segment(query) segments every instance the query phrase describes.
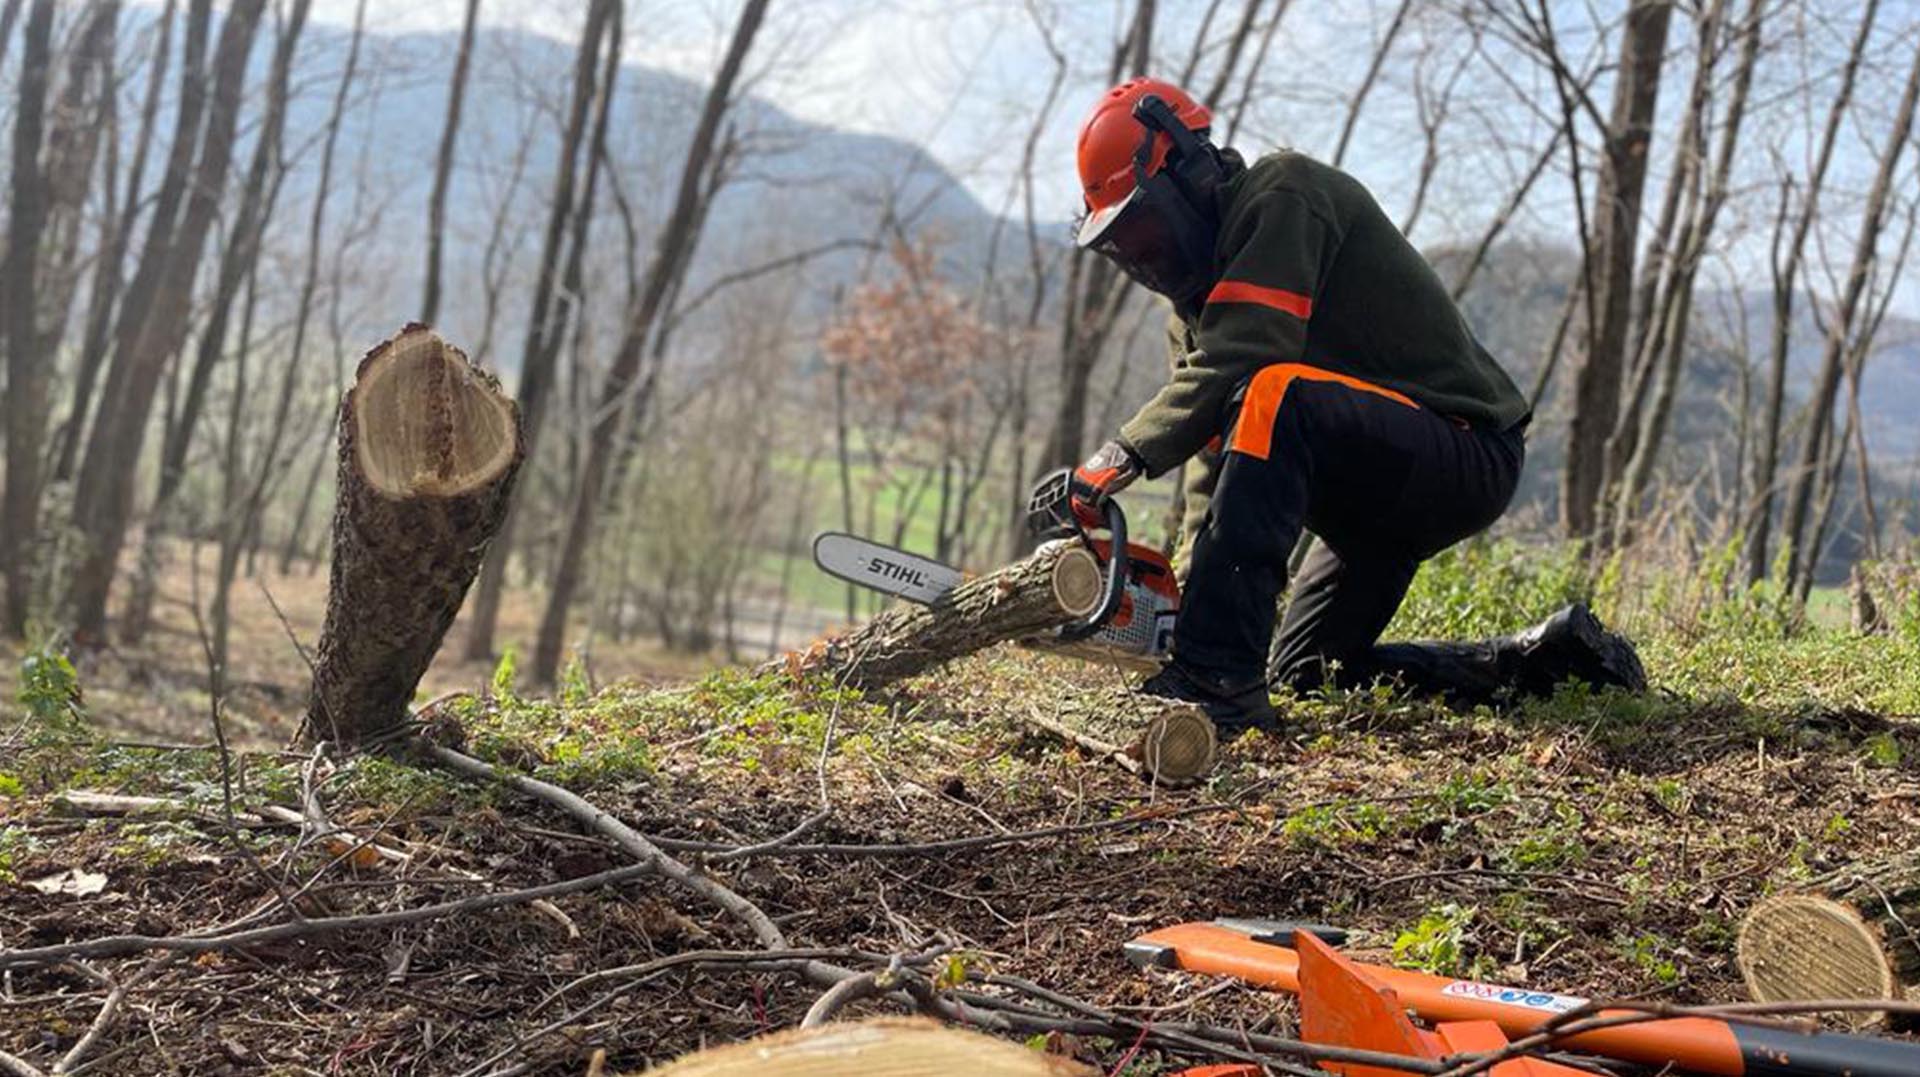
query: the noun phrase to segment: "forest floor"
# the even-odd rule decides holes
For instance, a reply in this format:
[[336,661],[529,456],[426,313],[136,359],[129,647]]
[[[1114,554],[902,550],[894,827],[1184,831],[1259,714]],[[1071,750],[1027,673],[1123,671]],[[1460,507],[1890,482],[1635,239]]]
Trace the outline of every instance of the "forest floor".
[[[121,737],[165,742],[206,741],[209,708],[207,660],[193,612],[196,590],[204,614],[211,594],[217,551],[211,543],[169,542],[159,579],[152,631],[139,644],[120,644],[75,656],[92,711]],[[275,557],[263,554],[257,575],[237,579],[232,595],[226,712],[229,736],[237,746],[266,749],[283,746],[297,732],[309,671],[289,633],[309,649],[317,639],[326,614],[327,569],[297,560],[288,573],[279,572]],[[662,683],[683,681],[713,668],[713,657],[672,652],[647,635],[618,641],[602,637],[591,641],[591,675],[608,681]],[[420,687],[426,696],[486,683],[496,663],[465,658],[464,648],[469,625],[463,609]],[[518,585],[505,590],[495,637],[499,646],[530,654],[542,611],[539,592]],[[0,688],[10,685],[19,661],[19,646],[0,639]],[[115,609],[126,595],[124,578],[114,592]],[[572,626],[575,640],[585,634],[584,616]]]
[[[826,808],[804,842],[901,845],[1062,825],[1099,828],[956,853],[806,854],[791,848],[705,865],[708,872],[770,913],[794,945],[895,954],[950,939],[958,975],[1013,974],[1129,1015],[1287,1033],[1294,1018],[1284,1000],[1224,981],[1128,966],[1120,948],[1132,936],[1177,922],[1231,915],[1318,919],[1357,931],[1350,950],[1363,959],[1589,996],[1724,1002],[1742,994],[1731,956],[1739,917],[1764,895],[1832,868],[1915,848],[1920,826],[1920,634],[1772,633],[1670,596],[1634,608],[1656,692],[1642,699],[1569,689],[1550,702],[1459,715],[1380,690],[1281,700],[1284,733],[1243,737],[1200,789],[1162,792],[1034,727],[1119,673],[1012,650],[994,651],[870,698],[731,671],[669,684],[562,685],[556,700],[524,696],[507,671],[465,671],[440,683],[475,693],[447,704],[473,753],[569,787],[649,835],[743,845],[774,838]],[[753,936],[700,899],[651,879],[418,925],[276,942],[162,963],[144,954],[92,963],[116,982],[141,977],[87,1072],[119,1074],[581,1074],[596,1047],[623,1071],[797,1022],[820,990],[788,975],[719,969],[581,984],[582,975],[696,949],[755,949]],[[305,916],[408,909],[477,892],[567,880],[629,863],[620,852],[518,794],[380,756],[322,766],[316,790],[330,820],[407,857],[374,862],[300,841],[297,826],[225,827],[216,754],[125,746],[151,732],[120,715],[146,688],[116,681],[119,664],[83,664],[84,716],[41,693],[0,726],[0,949],[127,934],[172,935],[283,915],[273,888],[296,889]],[[0,1048],[46,1069],[88,1029],[108,989],[73,965],[9,971],[0,983]],[[1411,628],[1464,630],[1518,620],[1558,585],[1470,559],[1416,592]],[[298,807],[305,757],[262,749],[238,756],[236,808]],[[1055,1042],[1109,1072],[1158,1073],[1174,1061],[1116,1040]],[[177,809],[144,817],[80,810],[62,798],[76,789],[167,798]],[[284,685],[283,722],[297,713],[298,675]],[[48,895],[30,884],[74,871],[67,888]],[[191,677],[191,648],[175,646],[179,677]]]

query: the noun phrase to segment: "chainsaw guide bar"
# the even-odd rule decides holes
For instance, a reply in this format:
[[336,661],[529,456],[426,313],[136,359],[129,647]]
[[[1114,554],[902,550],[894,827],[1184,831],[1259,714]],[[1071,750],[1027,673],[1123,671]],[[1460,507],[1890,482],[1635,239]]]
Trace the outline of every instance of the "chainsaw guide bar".
[[965,573],[941,562],[853,535],[829,531],[816,536],[813,545],[814,560],[822,570],[847,582],[923,605],[930,605],[960,586],[966,579]]

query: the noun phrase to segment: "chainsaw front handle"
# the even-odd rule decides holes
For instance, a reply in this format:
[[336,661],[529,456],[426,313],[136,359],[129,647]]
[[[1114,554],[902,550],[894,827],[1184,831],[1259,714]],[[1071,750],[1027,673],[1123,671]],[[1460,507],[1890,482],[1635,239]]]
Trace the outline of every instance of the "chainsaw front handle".
[[[1107,496],[1101,504],[1104,525],[1110,536],[1101,601],[1086,617],[1058,629],[1057,638],[1066,642],[1079,642],[1093,637],[1106,627],[1121,607],[1127,586],[1130,563],[1128,552],[1128,527],[1125,512],[1116,499]],[[1072,470],[1063,468],[1048,474],[1036,483],[1029,497],[1027,522],[1030,533],[1043,538],[1074,536],[1098,560],[1098,548],[1073,510],[1073,489]]]

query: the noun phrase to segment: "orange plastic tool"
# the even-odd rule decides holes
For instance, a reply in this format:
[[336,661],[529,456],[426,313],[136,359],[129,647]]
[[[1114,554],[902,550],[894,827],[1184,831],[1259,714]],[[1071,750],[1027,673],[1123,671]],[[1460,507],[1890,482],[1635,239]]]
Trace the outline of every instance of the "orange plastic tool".
[[[1587,1004],[1582,998],[1350,962],[1305,930],[1245,921],[1186,923],[1149,933],[1126,945],[1133,962],[1228,976],[1302,996],[1302,1036],[1308,1041],[1406,1053],[1416,1039],[1425,1050],[1445,1043],[1437,1058],[1464,1049],[1451,1043],[1499,1044],[1536,1031],[1555,1016]],[[1680,1017],[1651,1020],[1578,1034],[1559,1040],[1557,1047],[1646,1065],[1728,1077],[1911,1077],[1920,1076],[1920,1044],[1836,1033],[1804,1034],[1782,1029],[1736,1026],[1711,1018]],[[1325,1068],[1354,1077],[1380,1077],[1393,1071],[1328,1063]],[[1496,1070],[1502,1077],[1577,1072],[1557,1067]],[[1409,1012],[1439,1028],[1427,1034],[1406,1020]],[[1328,967],[1347,974],[1329,977]],[[1553,1065],[1529,1060],[1530,1067]]]

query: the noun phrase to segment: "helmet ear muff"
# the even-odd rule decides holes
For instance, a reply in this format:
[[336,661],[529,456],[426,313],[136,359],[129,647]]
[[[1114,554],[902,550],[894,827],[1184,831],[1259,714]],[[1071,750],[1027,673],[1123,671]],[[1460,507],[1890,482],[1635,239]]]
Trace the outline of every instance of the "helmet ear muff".
[[1198,207],[1225,174],[1217,151],[1206,138],[1204,129],[1197,133],[1182,122],[1161,96],[1150,94],[1140,99],[1133,108],[1133,115],[1146,131],[1134,155],[1135,180],[1143,182],[1151,168],[1152,157],[1159,135],[1165,134],[1171,143],[1159,174],[1171,175]]
[[[1186,127],[1158,95],[1147,95],[1134,105],[1133,114],[1145,130],[1132,162],[1140,210],[1158,215],[1165,223],[1163,241],[1179,249],[1163,252],[1163,266],[1176,271],[1164,273],[1155,287],[1181,305],[1210,284],[1218,219],[1214,195],[1226,172],[1214,147],[1203,136]],[[1150,171],[1158,139],[1163,133],[1172,141],[1159,169]]]

